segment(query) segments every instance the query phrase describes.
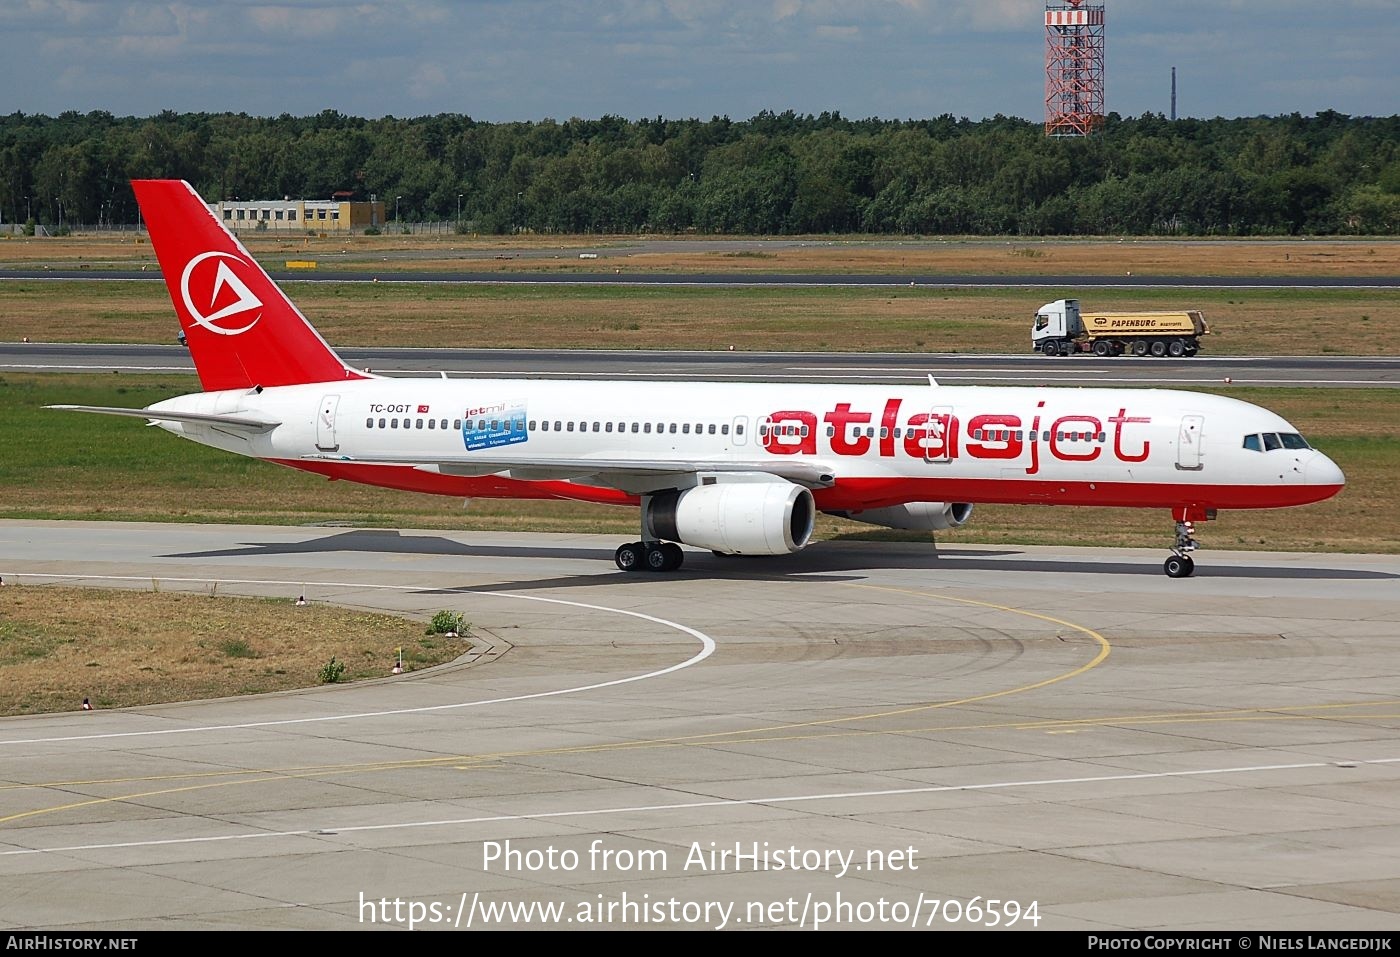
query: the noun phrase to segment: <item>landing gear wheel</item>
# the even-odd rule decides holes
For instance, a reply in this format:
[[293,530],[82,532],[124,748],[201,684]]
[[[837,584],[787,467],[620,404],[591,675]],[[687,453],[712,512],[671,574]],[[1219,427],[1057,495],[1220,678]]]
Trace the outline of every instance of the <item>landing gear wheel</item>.
[[1168,577],[1175,578],[1183,578],[1190,577],[1194,571],[1194,560],[1188,556],[1179,556],[1173,555],[1164,562],[1164,570]]
[[678,569],[683,561],[683,553],[679,546],[673,543],[651,543],[646,545],[643,560],[645,569],[652,572],[669,572]]
[[618,547],[615,553],[615,563],[620,570],[627,572],[639,571],[642,566],[644,548],[642,543],[628,543]]

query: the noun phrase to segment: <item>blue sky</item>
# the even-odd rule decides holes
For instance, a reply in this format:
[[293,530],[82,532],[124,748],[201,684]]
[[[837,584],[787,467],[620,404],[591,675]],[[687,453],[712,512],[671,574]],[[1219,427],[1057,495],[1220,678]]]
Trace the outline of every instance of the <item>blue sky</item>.
[[[1044,119],[1043,0],[422,0],[280,3],[216,0],[157,3],[110,0],[0,0],[0,113],[106,110],[119,115],[193,111],[308,114],[330,109],[367,117],[460,113],[490,121],[644,116],[745,118],[763,110],[905,118],[952,114],[976,119],[999,114]],[[1356,115],[1400,114],[1400,0],[1102,0],[1107,9],[1108,109],[1124,115],[1169,111],[1170,67],[1179,67],[1179,114],[1204,117],[1336,111]]]

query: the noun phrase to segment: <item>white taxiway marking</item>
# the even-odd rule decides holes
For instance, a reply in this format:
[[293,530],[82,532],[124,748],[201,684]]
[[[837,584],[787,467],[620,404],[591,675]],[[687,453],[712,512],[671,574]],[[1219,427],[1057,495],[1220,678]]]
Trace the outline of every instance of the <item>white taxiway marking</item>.
[[193,364],[154,366],[80,364],[36,363],[25,364],[10,363],[0,365],[0,369],[17,370],[78,370],[82,371],[103,370],[170,372],[168,371],[193,372]]
[[[627,616],[655,623],[690,635],[700,642],[701,650],[685,661],[654,671],[592,684],[519,695],[439,705],[337,715],[218,725],[179,727],[144,731],[118,732],[6,740],[1,745],[11,745],[111,739],[259,728],[341,721],[461,709],[580,693],[651,679],[678,671],[703,661],[715,652],[716,646],[713,639],[694,628],[640,612],[561,599],[492,591],[474,591],[470,594],[560,605]],[[218,584],[237,585],[274,585],[295,588],[311,585],[328,588],[348,588],[405,591],[424,591],[424,586],[391,585],[335,582],[217,579]],[[148,582],[149,577],[84,575],[14,572],[15,577],[23,576],[32,579],[49,579]],[[162,582],[208,585],[216,579],[162,578]]]
[[988,791],[1050,786],[1098,785],[1102,783],[1259,773],[1363,765],[1386,765],[1400,762],[1400,757],[1355,761],[1326,761],[1159,772],[1128,773],[1112,775],[1043,779],[858,791],[847,791],[800,795],[782,795],[742,799],[726,799],[521,814],[495,815],[340,827],[323,824],[315,828],[281,831],[244,832],[198,837],[97,844],[73,845],[0,851],[0,856],[9,856],[189,844],[212,843],[273,838],[331,836],[351,833],[433,827],[450,827],[518,821],[576,818],[710,808],[799,803],[817,801],[865,800],[886,797],[966,791]]

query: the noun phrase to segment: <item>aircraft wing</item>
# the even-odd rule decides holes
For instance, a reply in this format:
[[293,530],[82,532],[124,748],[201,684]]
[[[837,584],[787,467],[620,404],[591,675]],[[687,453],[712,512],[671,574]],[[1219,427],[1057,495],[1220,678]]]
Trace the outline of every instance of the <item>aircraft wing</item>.
[[586,480],[591,484],[615,488],[633,495],[677,487],[679,479],[701,473],[766,473],[809,488],[827,488],[835,483],[835,471],[822,465],[800,462],[754,461],[642,460],[626,459],[553,457],[528,460],[513,456],[475,455],[431,457],[319,454],[304,457],[315,460],[391,466],[409,466],[426,471],[458,476],[478,476],[507,473],[510,478],[526,481]]
[[149,422],[170,421],[189,424],[217,426],[259,433],[270,431],[280,425],[280,421],[255,413],[198,413],[97,406],[67,405],[49,405],[49,409],[95,413],[148,419]]

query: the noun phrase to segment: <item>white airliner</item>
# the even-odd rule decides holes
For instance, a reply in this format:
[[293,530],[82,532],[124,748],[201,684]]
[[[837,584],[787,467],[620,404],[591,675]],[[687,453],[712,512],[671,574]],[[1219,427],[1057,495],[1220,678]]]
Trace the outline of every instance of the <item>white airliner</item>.
[[145,409],[69,406],[59,408],[141,417],[194,441],[333,478],[449,496],[554,499],[641,506],[641,539],[618,547],[615,562],[623,570],[671,571],[682,564],[680,542],[730,556],[794,553],[809,543],[817,511],[891,528],[933,531],[961,526],[977,503],[1160,508],[1172,514],[1177,535],[1164,571],[1177,578],[1193,574],[1194,525],[1221,510],[1299,506],[1332,497],[1345,485],[1341,470],[1279,415],[1236,399],[1182,391],[1031,387],[989,387],[817,385],[380,377],[347,367],[186,182],[153,180],[133,184],[204,392],[163,400]]

